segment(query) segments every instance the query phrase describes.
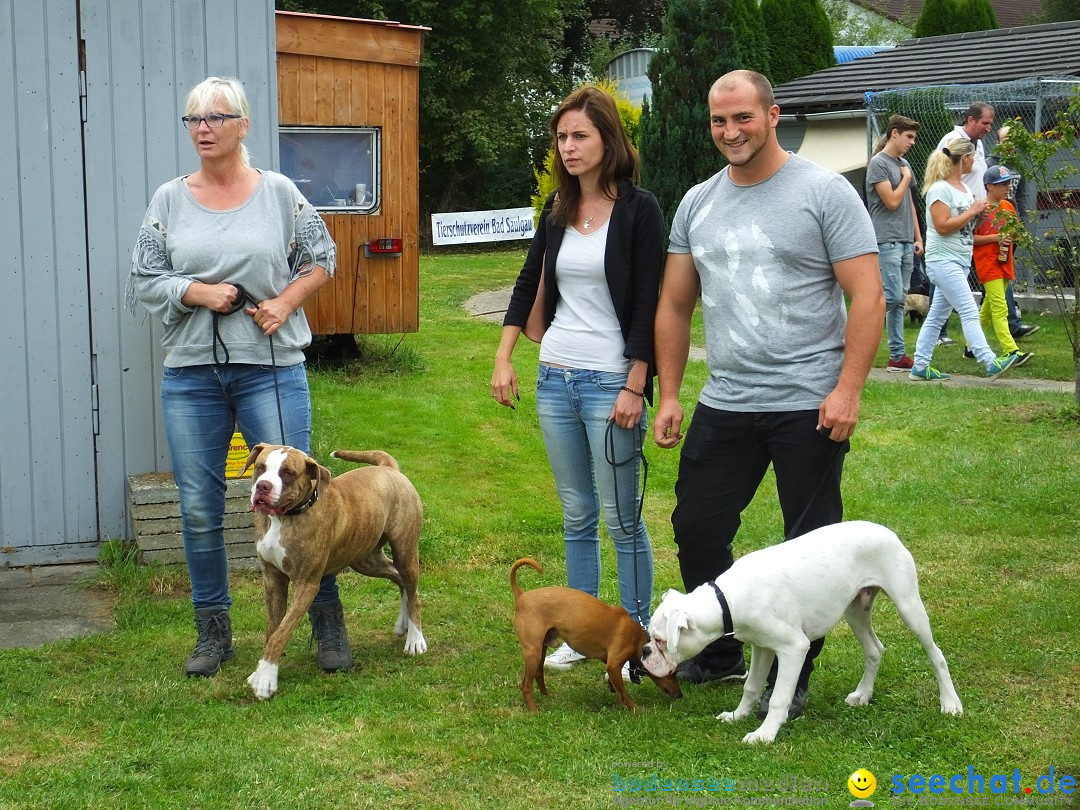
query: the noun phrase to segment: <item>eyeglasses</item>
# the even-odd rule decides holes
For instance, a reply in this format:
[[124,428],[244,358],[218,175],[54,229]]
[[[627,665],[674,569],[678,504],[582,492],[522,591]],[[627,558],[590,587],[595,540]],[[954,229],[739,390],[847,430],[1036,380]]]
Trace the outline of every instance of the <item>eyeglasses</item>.
[[220,128],[227,119],[241,119],[243,116],[236,114],[224,114],[212,113],[205,116],[198,116],[194,115],[184,116],[181,119],[187,129],[192,130],[197,130],[204,120],[210,128]]

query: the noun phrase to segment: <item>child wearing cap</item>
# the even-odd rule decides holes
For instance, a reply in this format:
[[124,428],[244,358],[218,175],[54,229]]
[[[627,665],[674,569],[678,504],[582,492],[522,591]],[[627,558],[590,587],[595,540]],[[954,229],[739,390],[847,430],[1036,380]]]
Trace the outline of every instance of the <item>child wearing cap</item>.
[[1013,248],[1011,238],[999,232],[1007,214],[1016,215],[1016,209],[1008,199],[1010,188],[1017,175],[1001,164],[989,167],[983,174],[983,181],[989,206],[979,220],[974,232],[973,257],[977,276],[984,289],[984,297],[980,312],[980,322],[985,332],[992,323],[1003,354],[1016,356],[1016,367],[1027,362],[1034,354],[1020,351],[1009,329],[1007,304],[1005,294],[1006,284],[1014,278]]

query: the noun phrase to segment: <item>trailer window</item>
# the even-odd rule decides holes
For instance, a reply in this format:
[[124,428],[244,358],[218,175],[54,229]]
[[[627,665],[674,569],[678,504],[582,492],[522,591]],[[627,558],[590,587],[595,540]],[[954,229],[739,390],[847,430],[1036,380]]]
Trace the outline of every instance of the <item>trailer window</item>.
[[280,127],[279,132],[279,148],[282,173],[291,178],[307,199],[319,209],[373,213],[379,208],[381,197],[381,176],[379,160],[381,132],[378,128],[332,127]]

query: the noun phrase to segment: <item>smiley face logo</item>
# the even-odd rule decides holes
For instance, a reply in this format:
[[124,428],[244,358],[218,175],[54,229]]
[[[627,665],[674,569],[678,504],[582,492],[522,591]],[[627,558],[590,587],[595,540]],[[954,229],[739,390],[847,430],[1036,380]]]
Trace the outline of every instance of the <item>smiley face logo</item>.
[[872,795],[876,788],[876,777],[870,772],[862,767],[851,774],[847,783],[850,793],[858,799],[865,799]]

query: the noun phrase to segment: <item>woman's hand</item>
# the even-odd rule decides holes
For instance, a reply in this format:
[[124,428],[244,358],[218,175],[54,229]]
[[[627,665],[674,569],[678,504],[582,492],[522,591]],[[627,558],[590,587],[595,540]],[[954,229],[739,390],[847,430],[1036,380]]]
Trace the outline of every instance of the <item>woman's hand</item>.
[[222,314],[230,312],[239,294],[237,287],[229,283],[211,284],[196,281],[190,284],[182,299],[184,305],[190,307],[200,306]]
[[495,364],[491,380],[491,390],[493,398],[501,405],[514,409],[516,400],[520,399],[518,388],[518,383],[512,363],[509,359],[503,359],[496,357]]
[[253,317],[257,326],[268,336],[272,335],[283,325],[295,309],[280,297],[264,300],[256,307],[249,307],[244,311]]
[[642,396],[624,389],[619,393],[609,419],[614,421],[618,427],[629,429],[639,424],[644,404],[644,400]]

